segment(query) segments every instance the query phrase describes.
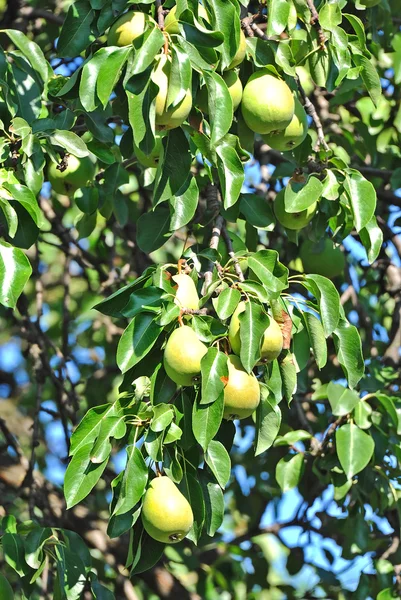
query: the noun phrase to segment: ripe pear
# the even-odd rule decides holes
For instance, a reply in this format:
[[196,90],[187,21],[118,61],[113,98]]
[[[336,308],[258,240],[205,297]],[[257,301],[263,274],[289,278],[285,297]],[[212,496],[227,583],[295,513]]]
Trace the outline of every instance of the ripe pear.
[[146,531],[152,538],[160,542],[167,543],[178,543],[187,535],[193,524],[193,513],[190,504],[177,487],[167,476],[159,476],[152,480],[144,496],[141,515],[143,524]]
[[290,213],[285,210],[284,197],[284,189],[277,194],[274,203],[274,211],[277,219],[285,228],[292,230],[299,230],[303,228],[312,220],[317,208],[317,202],[314,203],[306,209],[295,213]]
[[155,137],[155,146],[150,154],[146,154],[138,147],[137,147],[134,142],[133,147],[134,153],[139,163],[146,167],[155,168],[158,166],[160,155],[162,151],[162,141],[165,132],[161,131],[157,131]]
[[201,360],[207,351],[207,347],[200,341],[192,328],[188,326],[181,326],[174,330],[167,342],[164,353],[164,367],[167,374],[177,385],[184,386],[193,386],[195,383],[194,378],[199,377],[201,369]]
[[[243,91],[243,87],[240,79],[237,74],[235,70],[225,71],[222,76],[227,86],[232,100],[233,106],[233,112],[235,112],[241,102]],[[197,96],[196,101],[197,106],[201,109],[203,113],[208,114],[208,94],[207,87],[203,86],[200,90]]]
[[294,97],[289,87],[285,82],[272,75],[268,69],[264,68],[257,71],[250,77],[244,89],[241,106],[243,117],[248,127],[253,131],[260,134],[266,134],[284,130],[290,123],[293,117],[295,108]]
[[295,109],[293,117],[289,125],[284,130],[266,135],[262,136],[262,139],[272,148],[279,151],[288,151],[293,149],[300,145],[304,140],[308,131],[308,124],[306,112],[299,100],[295,96]]
[[78,189],[86,186],[88,182],[93,180],[95,173],[95,166],[89,157],[79,158],[71,154],[67,158],[67,167],[64,171],[60,171],[55,163],[50,163],[48,171],[48,179],[51,184],[53,190],[57,193],[65,195],[71,195]]
[[339,247],[335,247],[332,241],[328,238],[324,238],[316,244],[309,240],[305,240],[301,246],[300,251],[300,256],[305,272],[318,274],[329,278],[333,278],[343,274],[346,262],[344,254]]
[[[170,34],[179,34],[179,20],[176,16],[177,6],[173,6],[165,19],[165,25],[164,29]],[[202,18],[209,23],[209,17],[207,12],[205,8],[202,4],[199,4],[198,12],[198,16]]]
[[156,124],[161,129],[172,129],[180,126],[187,118],[192,107],[192,93],[189,87],[185,96],[177,105],[166,108],[171,68],[171,58],[165,54],[159,55],[157,65],[151,76],[152,81],[159,87],[159,91],[156,97]]
[[111,27],[108,34],[107,42],[109,46],[117,46],[122,47],[132,44],[133,41],[144,33],[148,24],[157,25],[153,18],[142,12],[129,11],[119,18]]
[[14,600],[14,594],[10,584],[6,578],[1,572],[0,574],[0,599],[3,600]]
[[224,418],[230,420],[239,419],[243,419],[250,416],[256,409],[260,401],[260,390],[258,382],[254,374],[248,374],[243,367],[239,357],[235,355],[228,355],[228,382],[224,389]]
[[175,303],[179,306],[183,308],[187,308],[195,310],[199,309],[199,297],[197,291],[196,286],[193,280],[189,275],[185,274],[177,274],[172,277],[172,279],[178,286],[177,291],[175,297]]
[[246,38],[244,33],[241,28],[240,33],[240,40],[238,49],[232,61],[227,68],[228,69],[232,69],[236,67],[242,63],[244,61],[246,53]]
[[[270,362],[277,358],[281,352],[283,347],[283,338],[281,329],[277,322],[270,316],[270,323],[264,334],[261,349],[261,362]],[[229,340],[233,352],[239,356],[241,348],[240,331],[240,324],[239,315],[245,311],[245,302],[240,302],[238,305],[231,318],[229,329]]]

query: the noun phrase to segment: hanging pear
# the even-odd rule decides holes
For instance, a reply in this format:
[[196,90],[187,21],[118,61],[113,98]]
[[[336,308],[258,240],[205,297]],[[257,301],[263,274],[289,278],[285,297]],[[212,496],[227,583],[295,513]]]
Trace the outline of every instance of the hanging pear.
[[160,542],[167,543],[178,543],[187,535],[193,524],[193,514],[190,504],[177,487],[167,476],[159,476],[152,480],[145,494],[142,507],[142,520],[145,530],[151,537]]
[[228,382],[224,389],[224,418],[231,420],[236,419],[243,419],[250,416],[254,412],[258,406],[260,401],[260,390],[258,382],[255,376],[246,372],[238,356],[234,355],[228,355]]
[[199,309],[199,297],[197,291],[196,286],[193,280],[189,275],[185,274],[177,274],[173,276],[172,275],[172,279],[178,286],[175,298],[175,303],[182,308],[187,308],[195,310]]
[[182,326],[173,331],[168,340],[164,352],[164,367],[167,374],[177,385],[184,386],[193,386],[195,383],[195,378],[199,377],[201,369],[201,360],[207,351],[207,347],[200,341],[192,328],[188,326]]

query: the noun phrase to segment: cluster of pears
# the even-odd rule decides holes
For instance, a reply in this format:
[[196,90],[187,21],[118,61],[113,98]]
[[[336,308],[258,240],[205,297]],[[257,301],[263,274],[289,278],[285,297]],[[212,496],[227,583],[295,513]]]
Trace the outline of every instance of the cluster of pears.
[[144,528],[149,535],[154,539],[163,543],[178,543],[187,535],[193,524],[193,513],[190,504],[174,483],[166,476],[158,476],[151,481],[144,496],[141,515]]
[[[240,302],[231,318],[228,336],[233,354],[228,355],[228,380],[224,390],[224,419],[243,419],[253,414],[260,402],[260,390],[258,382],[253,373],[247,373],[240,360],[241,347],[240,328],[240,315],[245,309],[245,302]],[[208,348],[199,338],[190,325],[183,324],[172,332],[167,341],[164,353],[163,364],[167,374],[178,386],[192,386],[199,381],[201,370],[201,361],[207,352]],[[266,329],[261,346],[261,363],[270,362],[279,356],[283,347],[283,339],[281,329],[275,320],[270,317],[270,326]],[[188,274],[177,274],[172,279],[178,285],[175,300],[180,307],[195,309],[199,308],[199,299],[194,281]]]

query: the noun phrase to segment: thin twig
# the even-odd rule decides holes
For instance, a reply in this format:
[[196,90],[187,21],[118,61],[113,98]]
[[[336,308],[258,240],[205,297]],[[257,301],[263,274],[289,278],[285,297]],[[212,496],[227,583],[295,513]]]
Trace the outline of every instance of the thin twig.
[[307,113],[313,120],[316,127],[318,138],[318,146],[322,146],[327,151],[329,151],[329,147],[325,140],[323,128],[319,115],[318,115],[315,107],[306,94],[304,90],[300,80],[298,76],[296,76],[295,79],[298,89],[302,99],[302,102]]
[[235,271],[238,277],[241,282],[245,280],[239,261],[234,252],[233,245],[226,228],[223,224],[222,232],[223,238],[227,248],[228,253],[233,262]]
[[161,30],[165,29],[164,28],[164,13],[162,5],[161,0],[156,0],[156,11],[158,24]]
[[316,29],[321,49],[325,48],[326,37],[325,36],[322,28],[319,21],[319,15],[315,6],[313,0],[305,0],[311,13],[311,17],[310,21],[311,25],[315,27]]

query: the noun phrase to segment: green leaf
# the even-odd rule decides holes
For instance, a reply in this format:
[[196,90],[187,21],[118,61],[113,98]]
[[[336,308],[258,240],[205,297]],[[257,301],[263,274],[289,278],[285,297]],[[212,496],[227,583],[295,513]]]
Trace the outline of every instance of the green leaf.
[[96,13],[92,9],[90,3],[86,0],[79,0],[71,4],[59,36],[57,46],[57,52],[60,57],[75,57],[88,47],[89,43],[95,38],[91,36],[91,25]]
[[6,33],[13,43],[24,55],[33,68],[40,76],[43,82],[47,83],[49,76],[50,68],[48,63],[46,60],[42,50],[38,44],[31,40],[21,31],[14,29],[6,29],[2,32]]
[[158,93],[158,86],[151,81],[148,71],[131,79],[126,85],[126,89],[128,104],[129,122],[132,128],[135,145],[144,153],[150,154],[154,148],[155,142],[155,99]]
[[25,186],[18,184],[3,184],[5,188],[9,191],[12,196],[14,200],[18,201],[25,209],[30,215],[37,226],[40,227],[43,225],[43,218],[41,210],[39,206],[36,198],[29,188]]
[[281,412],[274,399],[270,394],[268,389],[265,385],[261,385],[261,400],[256,412],[256,432],[255,455],[256,456],[260,455],[273,445],[280,428],[281,422]]
[[169,426],[173,420],[174,416],[173,408],[171,405],[161,404],[157,404],[153,410],[153,415],[150,427],[152,431],[156,432],[160,432],[165,430]]
[[282,493],[289,491],[297,486],[302,476],[304,468],[304,456],[301,452],[296,454],[289,454],[284,457],[277,463],[276,470],[276,479],[281,489]]
[[25,575],[27,568],[25,560],[25,554],[24,541],[20,535],[11,533],[5,533],[1,538],[3,554],[6,562],[22,577]]
[[354,388],[363,376],[364,372],[364,364],[361,341],[357,328],[349,324],[348,321],[341,319],[333,334],[338,360],[342,367],[347,378],[350,388]]
[[216,311],[218,316],[221,320],[225,320],[232,315],[239,303],[241,298],[241,294],[239,290],[234,288],[227,288],[220,293],[217,299],[212,298],[213,305]]
[[269,36],[280,35],[286,28],[290,12],[290,3],[286,0],[270,0],[269,7],[268,16],[267,35]]
[[227,209],[234,205],[238,201],[245,178],[244,167],[235,148],[231,144],[227,143],[223,140],[216,149],[219,159],[217,164],[224,202],[224,208]]
[[371,436],[363,431],[353,423],[342,425],[336,432],[336,442],[337,454],[341,465],[347,478],[350,479],[356,474],[363,470],[368,464],[373,454],[375,444]]
[[[97,439],[103,440],[103,439],[112,435],[107,433],[112,431],[114,437],[117,433],[121,437],[125,436],[124,421],[124,410],[121,402],[118,399],[116,402],[97,406],[90,409],[82,419],[73,433],[71,438],[70,455],[73,456],[81,447],[90,443],[93,445]],[[116,419],[120,420],[122,429],[116,428]],[[124,401],[127,403],[130,401]]]
[[171,69],[169,79],[168,92],[166,104],[167,109],[171,106],[176,106],[184,99],[187,90],[191,88],[192,80],[192,73],[191,64],[188,56],[179,46],[172,44],[172,56]]
[[240,328],[240,339],[241,343],[240,356],[241,362],[245,370],[250,373],[260,358],[261,354],[261,344],[263,336],[270,323],[270,320],[262,306],[252,301],[245,302],[245,311],[239,314]]
[[49,527],[45,528],[36,528],[28,534],[25,540],[25,559],[27,564],[34,569],[39,569],[43,561],[44,556],[43,551],[43,546],[53,534],[51,529]]
[[191,175],[184,185],[170,200],[170,204],[172,211],[170,223],[170,231],[176,231],[185,225],[186,225],[193,219],[198,205],[199,195],[199,189],[195,177]]
[[279,362],[279,366],[282,383],[283,396],[284,396],[288,403],[290,403],[295,392],[297,388],[297,372],[293,355],[289,353],[283,360]]
[[231,469],[231,462],[230,457],[226,449],[222,443],[216,440],[212,440],[209,444],[205,456],[205,460],[215,477],[220,486],[224,489],[230,477]]
[[105,47],[99,49],[92,58],[85,63],[82,69],[82,73],[80,81],[79,92],[79,96],[82,106],[86,111],[91,112],[97,108],[99,103],[96,91],[99,74],[103,64],[107,61],[110,55],[115,51],[115,47]]
[[380,252],[382,246],[383,240],[383,233],[379,226],[378,226],[376,218],[373,216],[363,229],[359,231],[360,238],[366,250],[369,263],[372,264],[377,258]]
[[309,274],[305,276],[306,281],[305,285],[310,292],[314,295],[318,303],[323,326],[326,337],[328,337],[336,328],[339,322],[340,316],[340,300],[338,292],[333,283],[328,279],[320,275],[314,274]]
[[107,460],[101,463],[93,463],[90,459],[90,455],[92,448],[92,442],[91,442],[80,447],[71,460],[66,471],[64,481],[64,493],[68,509],[77,504],[87,496],[98,482],[107,465]]
[[202,487],[205,506],[205,529],[207,534],[212,538],[223,522],[224,512],[224,497],[221,488],[218,484],[207,479],[205,475],[201,472],[200,482]]
[[377,107],[382,94],[381,83],[379,75],[377,71],[370,60],[363,55],[354,53],[352,57],[355,65],[361,68],[360,74],[363,82],[373,102]]
[[0,241],[0,303],[7,307],[15,308],[18,299],[24,288],[32,272],[32,268],[28,259],[20,249],[14,248],[8,243]]
[[353,169],[346,169],[346,175],[345,188],[350,201],[352,211],[354,218],[356,230],[359,232],[371,221],[375,211],[376,205],[376,192],[371,182],[365,179],[361,173]]
[[127,460],[119,491],[118,501],[113,511],[113,515],[121,515],[130,511],[142,497],[145,491],[148,479],[148,468],[140,450],[133,445],[127,448]]
[[322,182],[314,176],[312,174],[308,179],[306,183],[300,183],[291,179],[285,188],[284,203],[285,201],[285,210],[290,213],[294,213],[302,211],[308,208],[320,199],[322,194],[323,186]]
[[247,223],[249,223],[253,226],[262,229],[270,230],[274,227],[275,221],[272,209],[266,198],[255,194],[240,194],[240,211]]
[[300,441],[305,441],[311,439],[312,435],[308,432],[303,430],[298,430],[294,431],[291,431],[282,436],[277,437],[275,441],[274,446],[284,446],[286,445],[291,446],[295,444]]
[[74,133],[69,131],[55,130],[50,137],[51,142],[56,145],[58,145],[65,149],[69,153],[81,158],[88,156],[89,152],[85,143],[79,136]]
[[279,262],[279,254],[274,250],[261,250],[248,256],[248,262],[249,268],[253,271],[264,286],[272,292],[280,292],[288,287],[288,269],[283,264]]
[[100,67],[97,79],[97,95],[104,108],[109,101],[111,95],[120,78],[122,70],[130,54],[134,51],[131,46],[115,49],[112,53],[107,55],[107,60],[103,61]]
[[199,396],[194,403],[192,417],[192,427],[193,433],[198,443],[200,444],[204,451],[206,451],[209,444],[216,434],[220,426],[223,417],[224,405],[224,395],[223,391],[218,398],[213,403],[205,405],[200,402]]
[[137,243],[141,250],[146,253],[150,253],[159,248],[168,240],[171,235],[170,230],[170,212],[167,206],[163,204],[159,204],[154,210],[144,214],[138,219],[137,226]]
[[360,397],[355,391],[348,389],[341,385],[330,382],[327,387],[327,396],[331,406],[333,414],[336,416],[344,416],[352,411],[360,401]]
[[108,418],[100,420],[100,426],[97,431],[96,441],[90,454],[91,463],[101,463],[109,457],[112,449],[110,441],[110,438],[119,439],[123,438],[126,433],[126,425],[124,419],[124,413],[117,416],[108,415]]
[[137,75],[143,72],[153,63],[156,56],[164,43],[164,37],[162,31],[157,27],[151,26],[150,30],[146,31],[142,39],[139,48],[137,47],[133,57],[132,63],[129,67],[129,76]]
[[317,317],[310,313],[304,312],[302,316],[309,335],[310,344],[312,348],[318,368],[321,369],[327,364],[327,346],[323,327],[321,321]]
[[223,391],[228,378],[228,374],[227,357],[224,353],[219,351],[216,347],[210,347],[205,355],[201,360],[201,396],[200,405],[209,404],[216,401]]
[[164,159],[159,162],[155,183],[153,204],[155,205],[176,195],[181,196],[180,192],[187,185],[192,159],[188,141],[184,131],[180,128],[175,128],[168,133],[163,139],[164,153]]
[[151,379],[151,385],[150,400],[153,405],[159,405],[157,404],[167,403],[171,400],[175,393],[177,389],[176,385],[167,375],[161,363],[158,368],[153,372]]
[[212,146],[217,146],[218,142],[227,134],[232,124],[233,106],[232,100],[226,84],[222,77],[215,72],[209,71],[203,71],[202,74],[205,80],[208,92],[208,110],[211,130],[210,135],[210,142]]
[[144,312],[135,316],[125,330],[120,339],[117,350],[117,364],[123,374],[135,365],[147,355],[156,342],[160,334],[162,329],[157,323],[153,313]]
[[230,65],[238,49],[240,41],[240,23],[238,10],[237,6],[232,3],[225,0],[209,0],[209,3],[212,7],[215,20],[215,29],[223,33],[224,37],[223,42],[219,48],[219,52],[221,52],[221,69],[223,70]]

